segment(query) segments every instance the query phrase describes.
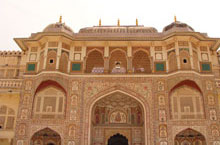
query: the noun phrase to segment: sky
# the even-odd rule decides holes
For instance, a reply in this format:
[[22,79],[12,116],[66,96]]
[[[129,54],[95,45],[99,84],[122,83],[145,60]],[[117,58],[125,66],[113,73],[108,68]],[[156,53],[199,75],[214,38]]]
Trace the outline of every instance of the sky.
[[65,23],[65,24],[72,28],[74,32],[78,32],[80,28],[98,25],[100,18],[103,25],[117,25],[117,20],[120,19],[120,25],[135,25],[137,17],[140,25],[155,27],[160,33],[164,27],[174,21],[174,16],[176,14],[177,20],[189,24],[196,32],[208,33],[208,36],[220,38],[220,0],[0,0],[0,51],[7,50],[20,50],[19,46],[14,42],[13,38],[22,38],[29,37],[32,33],[41,32],[49,24],[58,22],[61,14]]

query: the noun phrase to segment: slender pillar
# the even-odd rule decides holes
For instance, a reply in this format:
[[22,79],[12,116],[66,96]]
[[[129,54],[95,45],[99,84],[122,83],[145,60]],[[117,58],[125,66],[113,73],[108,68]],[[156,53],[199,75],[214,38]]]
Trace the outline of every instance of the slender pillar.
[[190,41],[189,44],[189,48],[190,60],[191,68],[192,70],[196,67],[194,67],[193,58],[193,54],[192,45]]
[[207,44],[208,57],[208,61],[211,62],[212,62],[211,53],[210,55],[211,52],[209,46]]
[[177,59],[177,67],[179,71],[180,69],[180,62],[179,49],[178,42],[176,40],[175,44],[175,48]]
[[155,72],[154,67],[155,53],[155,47],[153,43],[152,46],[150,48],[150,53],[151,59],[150,57],[151,63],[151,68],[153,74]]
[[168,73],[169,68],[167,54],[166,47],[164,45],[162,48],[163,56],[163,60],[167,61],[166,62],[166,72]]
[[201,56],[200,45],[197,49],[197,53],[199,61],[198,62],[198,66],[200,67],[198,67],[200,72],[201,69],[200,68]]
[[37,55],[36,62],[38,62],[37,64],[37,68],[36,72],[39,72],[40,60],[39,62],[40,57],[40,47],[38,47],[37,51]]
[[109,71],[109,46],[105,46],[104,51],[104,73],[108,73]]
[[74,46],[71,46],[69,54],[68,65],[68,67],[67,72],[70,73],[71,66],[71,62],[74,58],[73,59],[74,55]]
[[127,66],[127,71],[128,73],[132,73],[133,72],[132,69],[133,65],[132,67],[132,48],[133,47],[129,46],[127,48],[127,59],[128,57],[127,61],[128,59]]
[[60,59],[62,50],[62,43],[63,42],[59,41],[57,51],[57,57],[56,66],[56,70],[60,69],[59,68]]
[[48,49],[48,42],[46,42],[44,50],[45,50],[44,53],[44,59],[43,70],[47,69],[46,68],[47,59]]
[[83,61],[83,68],[82,69],[84,73],[86,70],[86,57],[87,59],[86,54],[86,46],[84,46],[86,45],[82,46],[82,51],[81,55],[82,53],[81,57],[81,61]]

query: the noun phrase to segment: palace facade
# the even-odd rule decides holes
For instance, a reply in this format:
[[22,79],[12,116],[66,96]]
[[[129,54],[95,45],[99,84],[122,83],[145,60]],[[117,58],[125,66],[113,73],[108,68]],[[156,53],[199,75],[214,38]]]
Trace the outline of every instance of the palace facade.
[[28,38],[14,38],[21,51],[0,51],[0,145],[7,145],[135,145],[220,145],[220,101],[220,56],[217,51],[220,45],[220,38],[211,38],[205,33],[195,32],[193,28],[183,22],[175,21],[164,28],[162,32],[158,32],[156,28],[139,25],[120,26],[120,20],[116,26],[101,26],[101,20],[98,26],[83,28],[76,34],[72,29],[60,21],[56,23],[48,25],[42,32],[34,33]]

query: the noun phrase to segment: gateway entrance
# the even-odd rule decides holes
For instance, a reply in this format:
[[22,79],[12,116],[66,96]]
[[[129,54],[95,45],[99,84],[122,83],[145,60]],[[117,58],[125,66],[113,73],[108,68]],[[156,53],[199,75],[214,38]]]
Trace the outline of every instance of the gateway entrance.
[[144,132],[145,134],[144,127],[144,113],[142,105],[136,100],[128,95],[125,94],[120,92],[117,92],[110,94],[99,100],[94,104],[92,111],[91,139],[93,145],[122,145],[135,144],[139,145],[140,144],[144,144],[145,137]]

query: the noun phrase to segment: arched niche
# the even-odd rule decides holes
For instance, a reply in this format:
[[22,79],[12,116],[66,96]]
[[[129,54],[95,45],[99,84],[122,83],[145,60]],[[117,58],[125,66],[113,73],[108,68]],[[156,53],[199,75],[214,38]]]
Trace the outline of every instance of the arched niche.
[[168,60],[169,72],[172,72],[177,70],[177,59],[176,54],[174,50],[173,50],[169,52],[168,53]]
[[180,57],[180,63],[181,69],[186,70],[192,69],[191,68],[191,64],[190,59],[189,50],[180,49],[179,55]]
[[50,50],[48,50],[47,59],[46,66],[46,70],[53,71],[51,70],[56,70],[57,55],[57,50],[48,49]]
[[188,80],[184,80],[176,85],[170,90],[169,95],[170,105],[171,115],[171,119],[205,119],[204,110],[203,95],[200,88],[198,86],[194,81]]
[[33,103],[32,117],[36,119],[64,119],[65,117],[66,96],[66,92],[64,88],[56,82],[54,81],[48,80],[41,83],[36,90]]
[[193,50],[193,65],[195,70],[198,71],[199,71],[199,62],[198,55],[197,51]]
[[49,128],[45,128],[41,130],[36,132],[31,138],[31,142],[30,140],[31,145],[61,145],[61,137],[58,133],[53,130]]
[[190,128],[189,128],[187,129],[186,129],[182,131],[177,134],[176,135],[174,140],[174,144],[177,145],[206,145],[206,140],[204,136],[204,135],[201,134],[201,133]]
[[42,71],[43,70],[44,60],[44,52],[43,50],[40,54],[40,55],[39,59],[40,57],[39,62],[39,71]]
[[67,73],[68,66],[69,54],[68,52],[62,51],[62,53],[60,59],[59,66],[59,70],[64,73]]

